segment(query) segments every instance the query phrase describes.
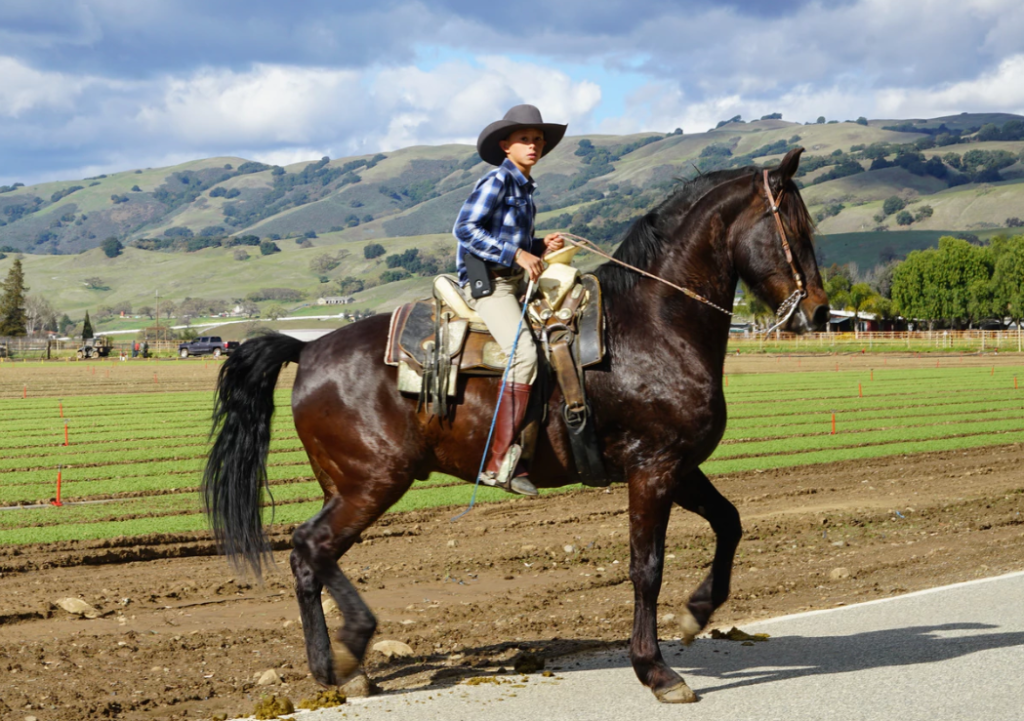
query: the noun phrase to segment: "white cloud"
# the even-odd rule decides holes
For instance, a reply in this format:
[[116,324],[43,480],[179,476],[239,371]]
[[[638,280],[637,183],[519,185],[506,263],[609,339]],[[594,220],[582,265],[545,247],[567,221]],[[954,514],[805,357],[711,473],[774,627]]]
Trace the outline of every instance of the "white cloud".
[[15,118],[31,111],[40,110],[72,110],[84,89],[94,81],[90,78],[70,76],[62,73],[41,71],[32,68],[13,58],[0,56],[0,115]]
[[142,106],[136,116],[141,130],[150,134],[168,133],[183,142],[204,145],[215,143],[255,144],[310,143],[321,138],[334,125],[346,125],[348,120],[359,113],[362,91],[359,74],[353,71],[262,65],[256,65],[250,71],[238,73],[227,70],[206,69],[185,78],[168,78],[159,101]]
[[967,110],[975,112],[1003,112],[1024,113],[1024,54],[1017,54],[1001,62],[997,68],[973,80],[948,84],[928,89],[889,88],[879,93],[876,106],[879,112],[885,117],[923,117],[949,115]]

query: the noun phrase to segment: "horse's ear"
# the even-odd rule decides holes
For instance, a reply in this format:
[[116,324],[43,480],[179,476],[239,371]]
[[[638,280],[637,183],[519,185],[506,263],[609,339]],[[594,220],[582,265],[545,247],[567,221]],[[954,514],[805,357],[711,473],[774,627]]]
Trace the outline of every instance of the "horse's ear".
[[775,173],[783,184],[794,176],[799,166],[800,155],[804,152],[804,147],[798,147],[791,150],[785,155]]

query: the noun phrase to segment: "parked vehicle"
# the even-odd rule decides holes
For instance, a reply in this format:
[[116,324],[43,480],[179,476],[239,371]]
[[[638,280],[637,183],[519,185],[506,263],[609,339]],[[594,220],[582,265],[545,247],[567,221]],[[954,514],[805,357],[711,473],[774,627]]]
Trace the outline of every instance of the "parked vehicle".
[[223,341],[219,336],[205,336],[179,345],[179,356],[182,358],[187,358],[191,355],[205,355],[209,354],[219,358],[222,355],[229,354],[239,347],[238,341]]
[[85,340],[82,346],[78,348],[76,354],[78,359],[87,359],[108,357],[113,347],[110,339],[104,336],[96,336],[96,337]]

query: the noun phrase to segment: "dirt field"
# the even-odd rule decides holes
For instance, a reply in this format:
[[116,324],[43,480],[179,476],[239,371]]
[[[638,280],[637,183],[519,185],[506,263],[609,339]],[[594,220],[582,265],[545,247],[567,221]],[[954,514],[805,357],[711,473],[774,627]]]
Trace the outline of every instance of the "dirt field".
[[[0,548],[0,719],[52,721],[92,718],[157,719],[247,715],[263,694],[281,691],[297,702],[318,690],[307,674],[302,638],[284,550],[277,554],[280,567],[263,588],[253,588],[232,573],[203,536]],[[628,578],[626,491],[624,487],[477,508],[459,523],[450,523],[451,508],[387,516],[343,560],[343,569],[355,579],[380,618],[379,638],[407,641],[420,657],[390,664],[376,651],[368,654],[368,674],[384,690],[449,683],[507,666],[522,649],[539,653],[558,669],[567,653],[625,643],[631,629],[632,591]],[[715,483],[739,507],[745,526],[730,600],[713,619],[713,627],[726,627],[758,618],[861,601],[1024,568],[1024,444],[994,448],[720,476]],[[669,531],[666,571],[660,606],[662,639],[677,637],[674,618],[710,563],[713,539],[703,520],[676,509]],[[98,618],[79,618],[53,605],[64,597],[79,597],[97,609]],[[258,676],[274,668],[285,684],[257,685]],[[289,539],[284,532],[274,539],[283,550]]]

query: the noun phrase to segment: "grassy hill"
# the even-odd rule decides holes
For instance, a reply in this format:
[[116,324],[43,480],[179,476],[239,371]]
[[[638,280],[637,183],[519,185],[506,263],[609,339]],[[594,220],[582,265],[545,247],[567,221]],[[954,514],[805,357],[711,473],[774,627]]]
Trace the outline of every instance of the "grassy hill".
[[[355,279],[370,287],[358,294],[359,307],[384,309],[426,292],[426,277],[381,284],[387,256],[366,260],[362,249],[370,241],[383,243],[389,256],[413,248],[443,265],[451,261],[453,219],[476,180],[487,168],[468,145],[405,148],[385,154],[322,160],[277,167],[231,157],[210,158],[161,169],[137,169],[88,179],[0,189],[0,245],[23,252],[29,287],[71,316],[120,301],[153,306],[157,290],[164,299],[206,298],[237,299],[262,288],[290,288],[301,292],[310,304],[320,295],[338,293],[341,279]],[[1024,218],[1024,132],[1017,132],[1021,117],[1003,114],[965,114],[925,120],[889,120],[801,125],[778,120],[726,123],[704,134],[567,137],[537,168],[538,225],[542,228],[567,229],[612,245],[631,220],[666,198],[678,180],[717,168],[748,164],[771,165],[790,147],[806,148],[799,179],[804,200],[819,220],[819,244],[827,262],[857,262],[861,269],[934,243],[941,235],[960,231],[988,237],[1012,218]],[[241,246],[249,258],[237,261],[239,247],[226,247],[246,235],[250,242],[273,239],[282,252],[262,256],[257,246]],[[121,257],[107,258],[97,246],[111,235],[128,245]],[[327,272],[315,272],[310,261],[326,253],[336,260]],[[902,214],[885,212],[887,198],[900,197]],[[6,273],[10,259],[0,261],[0,273]],[[103,280],[87,287],[86,278]]]

